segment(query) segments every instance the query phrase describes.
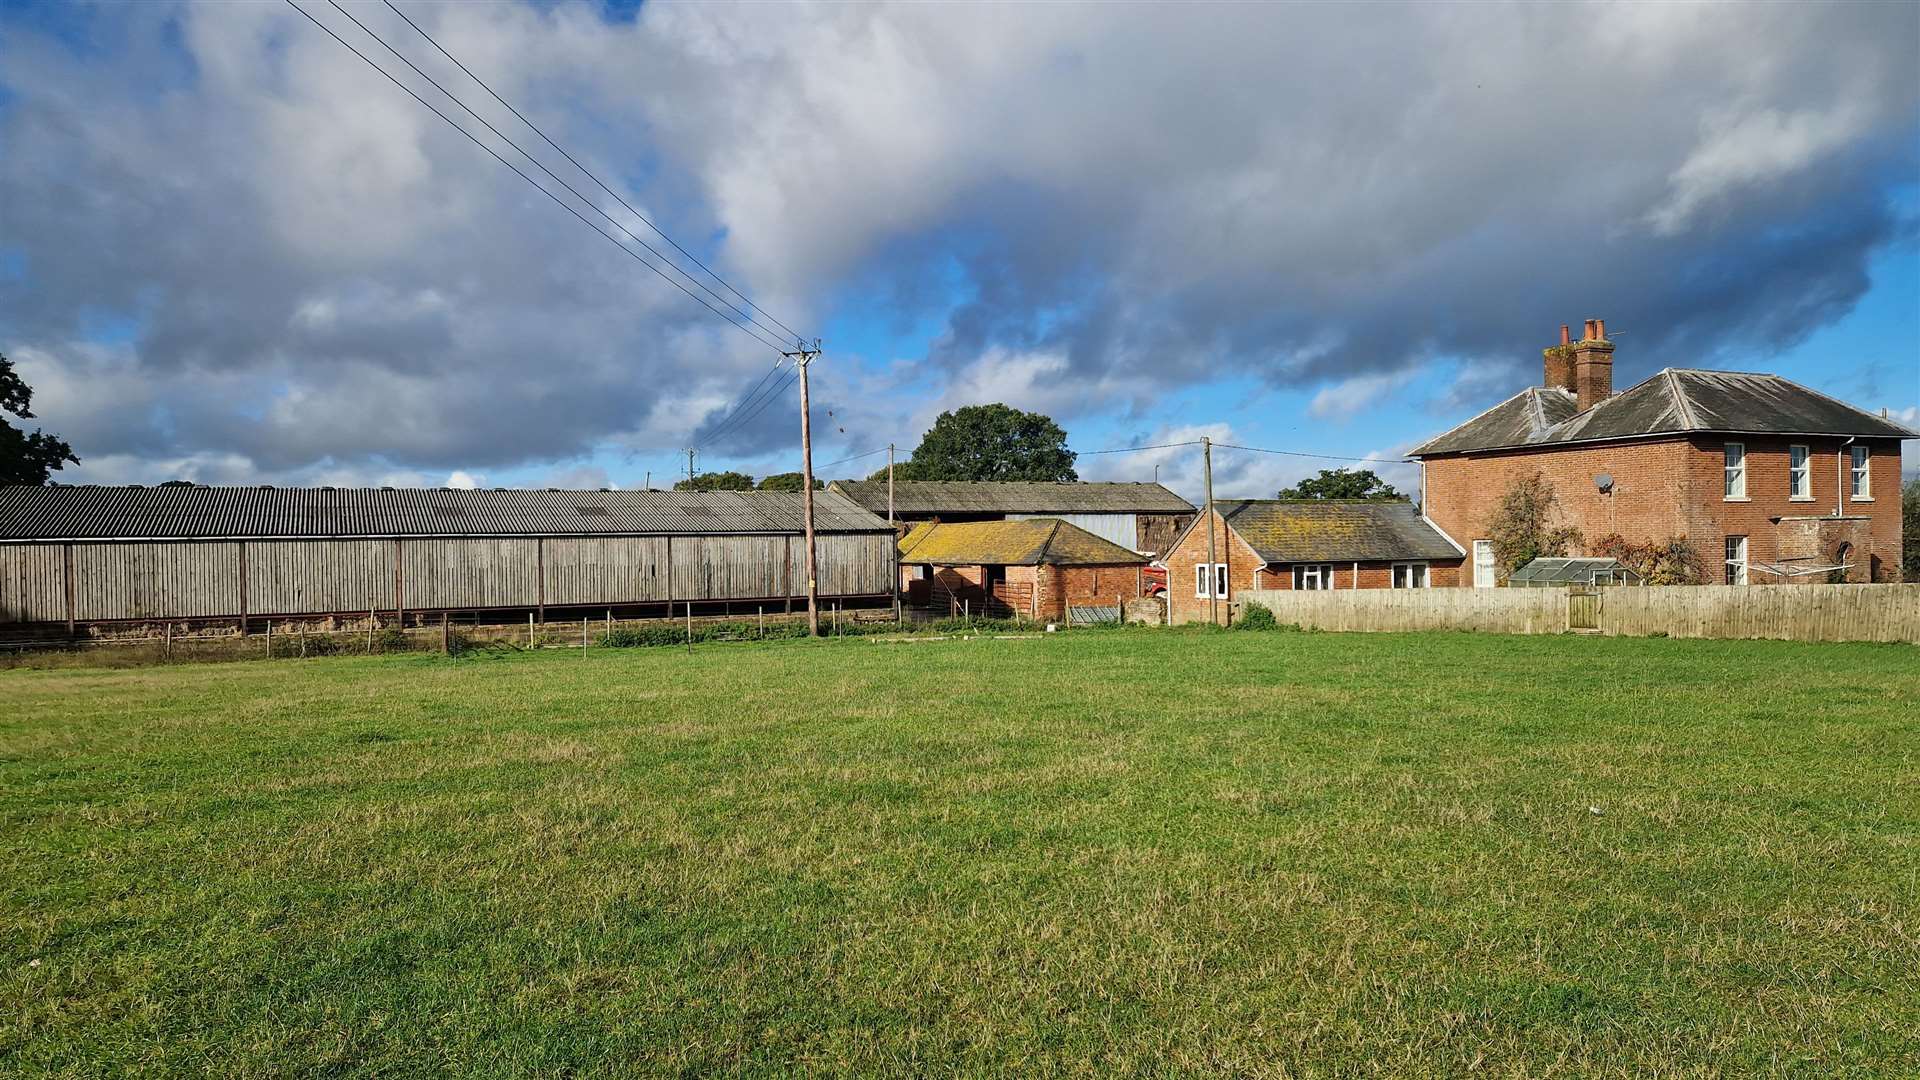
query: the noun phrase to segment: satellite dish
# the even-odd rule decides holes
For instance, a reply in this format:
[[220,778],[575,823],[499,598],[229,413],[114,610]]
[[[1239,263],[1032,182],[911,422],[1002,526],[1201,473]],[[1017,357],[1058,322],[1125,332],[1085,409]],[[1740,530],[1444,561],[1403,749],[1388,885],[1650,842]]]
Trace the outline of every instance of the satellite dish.
[[1610,473],[1595,474],[1594,481],[1598,490],[1603,493],[1609,493],[1614,485],[1614,480]]

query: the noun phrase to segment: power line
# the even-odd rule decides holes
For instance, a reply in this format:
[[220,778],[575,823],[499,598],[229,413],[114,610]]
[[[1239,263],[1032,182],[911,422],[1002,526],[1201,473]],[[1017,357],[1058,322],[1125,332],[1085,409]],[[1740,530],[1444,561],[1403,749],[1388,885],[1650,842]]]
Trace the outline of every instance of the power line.
[[1200,445],[1199,439],[1191,441],[1133,447],[1124,447],[1086,451],[1073,451],[1077,454],[1085,456],[1122,453]]
[[763,337],[757,328],[738,322],[670,276],[644,257],[598,226],[553,192],[546,188],[379,65],[292,0],[286,0],[287,4],[360,59],[499,162],[629,256],[733,326],[775,351],[780,351],[782,346]]
[[883,453],[887,451],[889,447],[883,446],[876,449],[847,457],[823,464],[817,468],[823,469]]
[[[733,412],[702,439],[698,445],[704,448],[727,436],[739,433],[749,423],[785,392],[797,379],[797,371],[791,369],[785,378],[774,383],[764,394],[750,393]],[[758,395],[759,401],[753,400]]]
[[755,385],[731,406],[718,422],[706,441],[710,443],[713,439],[730,425],[733,420],[739,416],[765,385],[768,379],[787,363],[787,359],[783,356],[766,371]]
[[[634,242],[639,244],[677,273],[743,319],[768,335],[777,337],[779,333],[771,327],[761,325],[747,313],[738,309],[718,293],[676,265],[662,252],[645,241],[562,178],[487,120],[342,6],[337,0],[327,0],[332,7],[452,102],[590,209],[599,215]],[[729,315],[729,322],[736,321]]]
[[796,339],[802,336],[764,310],[680,245],[547,135],[543,130],[497,93],[484,81],[400,9],[390,0],[384,0],[385,4],[444,56],[510,112],[629,212],[645,224],[670,245],[754,311],[765,316],[789,336]]
[[[798,370],[796,366],[785,378],[775,384],[773,390],[767,395],[750,411],[741,416],[737,423],[731,425],[723,434],[734,434],[740,431],[770,405],[781,397],[799,378]],[[716,437],[710,434],[706,444],[711,445]]]
[[1412,459],[1400,458],[1359,457],[1240,446],[1215,442],[1214,447],[1286,456],[1339,461],[1385,463],[1412,463]]

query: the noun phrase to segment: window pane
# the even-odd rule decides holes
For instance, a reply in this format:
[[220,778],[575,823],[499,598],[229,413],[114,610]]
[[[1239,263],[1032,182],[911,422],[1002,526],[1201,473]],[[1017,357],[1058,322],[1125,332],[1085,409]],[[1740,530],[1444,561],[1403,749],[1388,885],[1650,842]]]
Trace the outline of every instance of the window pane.
[[1850,448],[1851,454],[1851,494],[1856,497],[1865,497],[1870,494],[1869,475],[1870,456],[1866,447],[1855,446]]
[[1223,564],[1215,564],[1215,574],[1216,596],[1222,598],[1228,597],[1227,567]]
[[1744,443],[1726,443],[1724,449],[1725,473],[1724,496],[1729,497],[1745,497],[1745,466]]
[[1202,598],[1207,598],[1208,564],[1197,564],[1195,568],[1195,597]]
[[1810,496],[1809,449],[1804,446],[1792,446],[1790,450],[1790,488],[1792,496],[1802,498]]

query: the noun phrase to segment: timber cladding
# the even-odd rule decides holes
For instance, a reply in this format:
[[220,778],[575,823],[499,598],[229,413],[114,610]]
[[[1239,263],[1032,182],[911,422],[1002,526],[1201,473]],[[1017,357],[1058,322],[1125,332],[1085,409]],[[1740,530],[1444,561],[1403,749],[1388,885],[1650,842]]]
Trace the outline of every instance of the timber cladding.
[[[206,540],[0,544],[0,623],[40,623],[445,610],[767,599],[805,595],[805,548],[798,536],[733,534],[710,536],[546,537],[433,537],[294,540]],[[887,533],[823,534],[816,539],[819,591],[824,596],[890,596],[895,584],[894,535]]]

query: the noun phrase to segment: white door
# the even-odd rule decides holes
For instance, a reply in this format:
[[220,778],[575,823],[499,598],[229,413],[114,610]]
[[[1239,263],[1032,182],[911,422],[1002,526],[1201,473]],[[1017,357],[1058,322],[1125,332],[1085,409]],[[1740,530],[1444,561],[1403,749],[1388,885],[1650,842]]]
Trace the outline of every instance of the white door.
[[1473,545],[1473,559],[1474,587],[1479,588],[1491,588],[1496,586],[1495,560],[1493,546],[1491,540],[1474,540]]

